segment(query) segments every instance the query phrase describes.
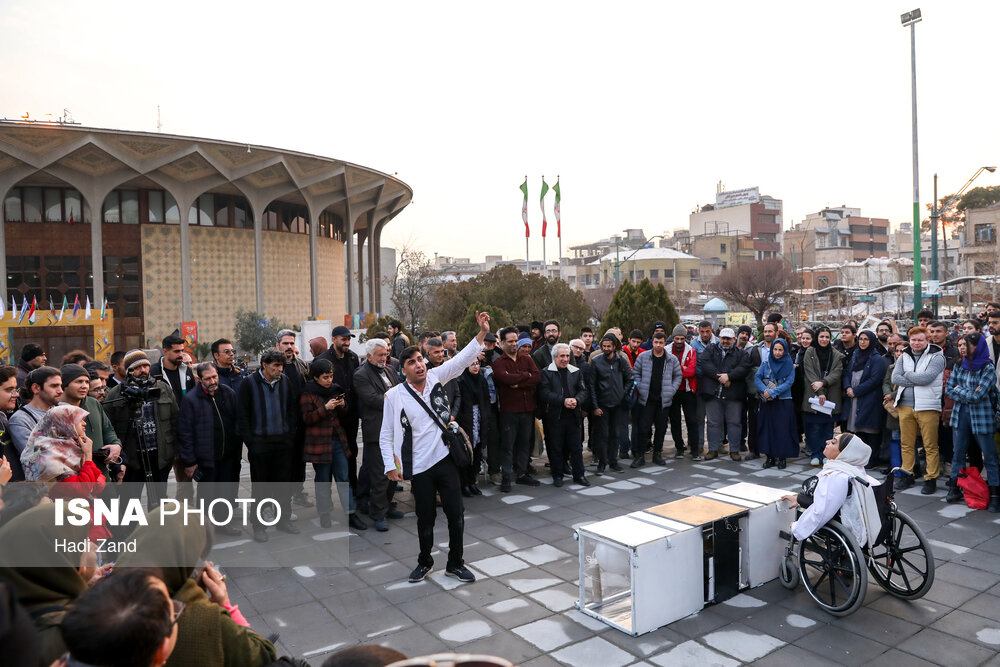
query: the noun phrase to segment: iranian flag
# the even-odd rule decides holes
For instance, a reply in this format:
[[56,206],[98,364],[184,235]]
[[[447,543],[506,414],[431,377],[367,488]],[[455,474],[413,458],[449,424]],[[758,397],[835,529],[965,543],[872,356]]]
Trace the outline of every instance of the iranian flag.
[[100,314],[100,320],[105,322],[108,302],[106,297],[105,297],[102,304]]
[[557,182],[552,188],[555,194],[554,213],[557,224],[557,238],[561,238],[561,220],[560,203],[561,199],[560,184],[557,176]]
[[64,298],[61,309],[58,315],[57,321],[62,322],[68,305],[67,297],[64,294]]
[[28,322],[31,326],[36,323],[36,315],[37,301],[34,296],[28,314]]
[[546,237],[547,222],[544,204],[544,199],[549,189],[549,187],[543,177],[542,180],[540,202],[540,206],[543,218],[542,223],[542,238]]
[[530,230],[528,220],[528,192],[527,175],[524,182],[520,187],[523,194],[522,217],[525,227],[525,234],[526,238],[530,237]]

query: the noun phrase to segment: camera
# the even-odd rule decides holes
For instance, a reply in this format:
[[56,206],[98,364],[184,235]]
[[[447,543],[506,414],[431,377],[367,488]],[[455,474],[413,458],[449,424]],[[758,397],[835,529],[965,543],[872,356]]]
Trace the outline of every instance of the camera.
[[150,381],[143,381],[145,382],[129,383],[124,384],[122,390],[122,396],[130,401],[139,402],[154,401],[160,398],[161,388],[155,386],[154,382]]

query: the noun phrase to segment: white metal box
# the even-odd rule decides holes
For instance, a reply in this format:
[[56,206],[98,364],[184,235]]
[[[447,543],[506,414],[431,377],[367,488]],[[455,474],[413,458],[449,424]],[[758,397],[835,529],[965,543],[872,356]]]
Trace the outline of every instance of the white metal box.
[[576,532],[580,556],[580,598],[576,606],[583,612],[634,636],[648,632],[699,611],[703,607],[702,577],[702,538],[699,530],[676,530],[628,515],[579,527]]
[[779,532],[787,529],[794,518],[794,512],[781,499],[791,491],[747,483],[738,483],[705,493],[704,497],[748,508],[749,516],[745,533],[742,537],[742,548],[746,550],[749,587],[756,587],[777,578],[787,540],[780,539]]

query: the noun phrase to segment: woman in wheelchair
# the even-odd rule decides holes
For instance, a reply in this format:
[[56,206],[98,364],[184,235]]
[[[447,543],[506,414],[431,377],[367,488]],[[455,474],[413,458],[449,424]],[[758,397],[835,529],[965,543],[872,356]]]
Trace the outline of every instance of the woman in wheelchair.
[[[872,453],[870,447],[854,434],[846,433],[828,441],[824,450],[825,462],[812,494],[805,493],[785,496],[791,507],[800,506],[804,509],[798,519],[791,524],[792,535],[800,541],[810,536],[840,513],[840,520],[852,533],[859,545],[864,546],[874,542],[880,531],[882,524],[872,486],[880,483],[867,475],[864,467]],[[858,478],[865,480],[866,484],[859,483]]]
[[928,591],[934,580],[934,558],[927,540],[917,524],[895,506],[891,481],[879,483],[866,474],[864,467],[871,454],[870,447],[854,434],[847,433],[828,441],[824,451],[826,459],[822,473],[803,482],[803,493],[785,496],[792,506],[803,508],[797,520],[791,523],[790,534],[782,530],[782,535],[788,542],[779,570],[779,580],[790,591],[802,582],[807,592],[819,606],[832,615],[843,616],[853,613],[864,603],[869,575],[889,594],[904,600],[918,599]]

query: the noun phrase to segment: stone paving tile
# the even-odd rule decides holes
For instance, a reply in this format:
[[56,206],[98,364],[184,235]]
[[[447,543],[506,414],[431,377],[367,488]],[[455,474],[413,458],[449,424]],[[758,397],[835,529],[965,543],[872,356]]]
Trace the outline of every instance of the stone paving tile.
[[935,581],[931,588],[922,599],[956,608],[978,595],[982,589],[977,589],[969,588],[941,580],[936,577]]
[[911,638],[904,644],[896,648],[904,652],[940,665],[977,665],[992,657],[996,652],[956,637],[943,633],[931,628],[926,628]]
[[960,610],[956,610],[932,624],[931,628],[981,645],[996,650],[1000,645],[1000,622]]
[[758,667],[835,667],[839,667],[841,663],[836,662],[818,654],[796,645],[792,644],[783,647],[752,663]]
[[573,608],[575,603],[579,598],[579,588],[566,583],[529,594],[529,597],[540,603],[553,612],[561,612]]
[[1000,574],[995,574],[966,567],[954,562],[950,562],[936,569],[935,582],[944,581],[967,587],[973,587],[983,590],[992,586],[1000,581]]
[[469,565],[491,577],[497,577],[528,568],[529,564],[513,556],[506,554],[500,555],[469,563]]
[[560,662],[573,667],[589,667],[593,665],[600,665],[604,667],[617,667],[627,665],[634,662],[635,657],[629,653],[600,637],[593,637],[581,642],[576,642],[554,652],[552,656]]
[[463,645],[495,634],[501,630],[500,626],[490,622],[483,616],[472,610],[467,610],[458,614],[434,621],[422,623],[423,628],[446,643],[453,650]]
[[649,659],[649,662],[666,667],[735,667],[741,663],[720,653],[716,652],[693,640],[688,640],[660,654]]
[[926,598],[912,601],[906,601],[890,596],[885,596],[873,603],[868,608],[885,613],[895,618],[911,622],[921,626],[927,626],[950,612],[952,608],[946,605],[935,602]]
[[542,651],[550,652],[571,642],[577,642],[587,638],[590,633],[586,628],[566,618],[558,616],[553,616],[513,628],[513,632]]
[[[816,616],[808,616],[794,612],[779,606],[770,604],[761,608],[749,610],[750,614],[739,620],[747,626],[762,632],[766,632],[785,642],[792,642],[813,631],[829,619],[817,620]],[[817,608],[816,615],[824,613]]]
[[868,663],[868,667],[930,667],[936,664],[920,658],[903,652],[896,649],[891,649]]
[[369,587],[353,591],[349,595],[350,605],[344,605],[344,600],[339,597],[326,597],[320,601],[329,612],[344,618],[355,614],[368,612],[390,606],[394,604],[382,594],[378,588]]
[[422,625],[432,621],[450,616],[468,610],[469,606],[460,599],[446,591],[442,591],[397,605],[397,608],[411,618],[415,622]]
[[795,645],[817,653],[844,665],[863,665],[888,650],[888,646],[869,639],[864,638],[840,628],[826,626],[819,628],[795,641]]
[[787,643],[775,637],[741,624],[730,624],[706,635],[701,639],[702,643],[715,650],[726,654],[745,662],[759,659]]
[[491,635],[487,637],[467,643],[461,646],[461,651],[469,653],[502,656],[516,665],[525,665],[528,660],[543,657],[543,651],[530,643],[509,632]]
[[479,612],[504,627],[509,627],[551,616],[553,612],[538,603],[523,596],[518,596],[477,608]]
[[[434,636],[424,628],[414,626],[385,636],[374,642],[380,645],[395,649],[408,656],[418,656],[446,652],[450,650],[447,644]],[[318,659],[313,665],[322,664]]]
[[533,565],[541,565],[570,557],[572,554],[566,552],[556,548],[548,544],[544,544],[516,552],[514,555],[523,560]]
[[890,646],[898,645],[921,629],[920,625],[896,618],[892,615],[878,611],[869,607],[864,607],[849,616],[831,619],[830,624],[868,638]]

